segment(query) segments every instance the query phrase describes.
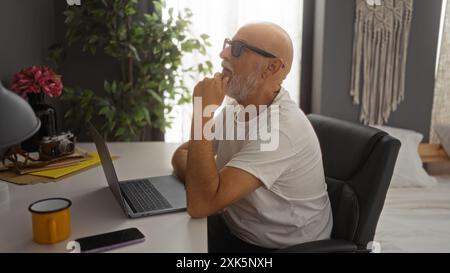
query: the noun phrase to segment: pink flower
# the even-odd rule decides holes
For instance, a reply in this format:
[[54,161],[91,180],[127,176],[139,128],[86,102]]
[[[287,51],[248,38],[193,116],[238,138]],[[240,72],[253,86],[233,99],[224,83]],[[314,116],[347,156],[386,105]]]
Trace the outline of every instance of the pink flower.
[[53,70],[47,67],[43,66],[33,66],[28,68],[27,68],[14,75],[14,78],[11,87],[11,89],[23,97],[30,93],[43,93],[51,97],[61,96],[63,85],[61,81],[61,76],[56,74]]

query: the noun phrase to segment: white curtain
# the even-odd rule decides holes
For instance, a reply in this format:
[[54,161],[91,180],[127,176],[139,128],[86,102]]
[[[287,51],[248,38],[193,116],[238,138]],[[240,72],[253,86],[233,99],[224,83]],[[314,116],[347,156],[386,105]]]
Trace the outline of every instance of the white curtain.
[[[289,91],[292,98],[299,104],[300,72],[300,61],[302,29],[303,0],[280,0],[276,1],[272,0],[166,0],[166,7],[165,9],[166,15],[169,8],[174,8],[175,15],[179,11],[189,7],[193,14],[191,29],[192,34],[197,37],[204,33],[209,35],[212,46],[209,50],[209,54],[208,58],[213,64],[215,72],[220,72],[222,69],[219,55],[222,49],[224,38],[231,38],[240,26],[250,22],[259,21],[269,21],[277,24],[284,28],[290,35],[294,44],[294,58],[291,72],[284,82],[283,86]],[[170,115],[174,117],[172,127],[166,130],[165,138],[167,142],[183,142],[189,139],[191,119],[192,117],[192,105],[176,106]],[[183,66],[188,67],[199,62],[202,58],[191,57],[183,59]],[[199,78],[190,81],[188,86],[192,91],[196,82]]]
[[445,14],[443,14],[442,23],[442,29],[440,41],[440,48],[438,58],[438,66],[435,86],[433,111],[431,127],[431,141],[435,143],[440,142],[433,129],[434,124],[450,124],[450,6],[445,0],[443,4],[443,9],[445,9]]

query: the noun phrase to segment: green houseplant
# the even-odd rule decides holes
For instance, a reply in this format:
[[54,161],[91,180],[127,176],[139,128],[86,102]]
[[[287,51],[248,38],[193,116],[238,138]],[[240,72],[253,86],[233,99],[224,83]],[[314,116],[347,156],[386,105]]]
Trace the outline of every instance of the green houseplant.
[[[79,42],[82,46],[82,50],[95,55],[100,50],[117,61],[121,68],[121,78],[104,82],[104,90],[93,91],[79,87],[65,87],[62,99],[67,109],[64,121],[76,132],[80,124],[92,121],[108,141],[135,141],[144,140],[143,135],[146,128],[155,128],[162,131],[172,124],[168,114],[175,105],[190,102],[191,90],[187,89],[184,79],[188,76],[212,73],[212,65],[210,61],[203,61],[192,67],[182,67],[181,58],[186,54],[206,55],[206,49],[210,44],[207,35],[203,34],[198,38],[193,38],[189,33],[188,29],[191,23],[192,13],[188,8],[176,15],[171,8],[167,20],[163,20],[163,9],[166,3],[162,0],[153,0],[153,13],[140,12],[138,0],[86,0],[79,6],[67,6],[65,11],[66,39],[67,47]],[[64,50],[59,48],[51,50],[50,59],[58,63]]]

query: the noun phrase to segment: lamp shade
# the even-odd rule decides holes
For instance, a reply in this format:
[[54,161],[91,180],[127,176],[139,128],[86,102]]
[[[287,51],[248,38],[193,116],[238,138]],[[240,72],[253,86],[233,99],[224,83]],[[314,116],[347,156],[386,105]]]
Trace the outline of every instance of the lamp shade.
[[0,149],[15,145],[32,136],[39,130],[41,123],[39,119],[36,116],[33,110],[26,100],[25,100],[15,93],[4,88],[0,81]]

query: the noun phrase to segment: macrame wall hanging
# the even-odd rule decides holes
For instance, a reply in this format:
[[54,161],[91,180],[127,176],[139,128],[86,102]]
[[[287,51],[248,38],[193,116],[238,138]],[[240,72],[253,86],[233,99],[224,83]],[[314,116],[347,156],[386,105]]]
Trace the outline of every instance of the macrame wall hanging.
[[350,93],[355,104],[361,104],[360,120],[365,124],[379,124],[387,123],[390,115],[405,98],[405,76],[408,44],[413,8],[413,0],[356,0],[356,15],[355,19],[352,74]]

